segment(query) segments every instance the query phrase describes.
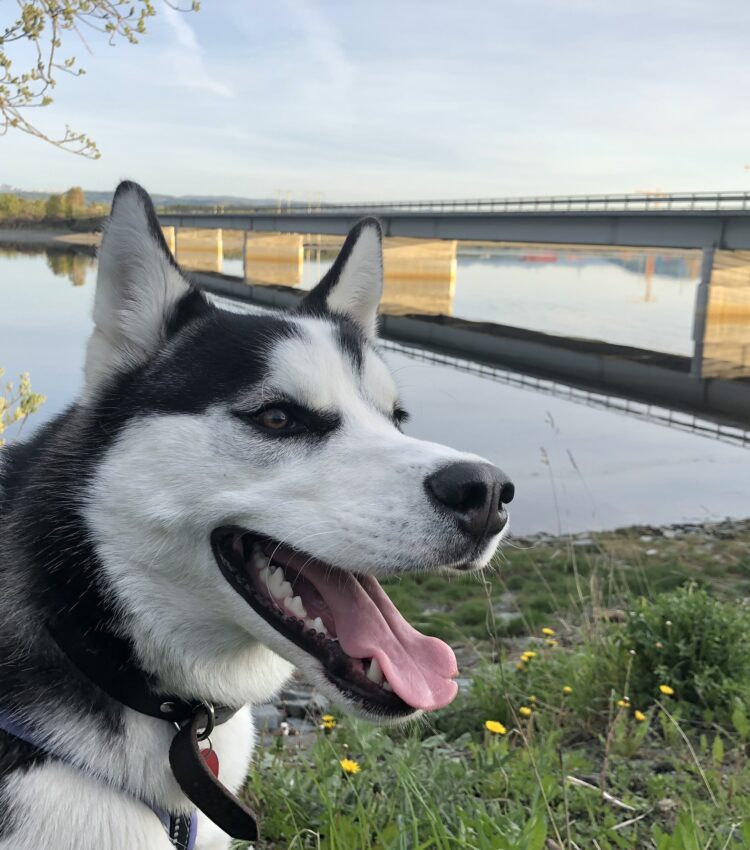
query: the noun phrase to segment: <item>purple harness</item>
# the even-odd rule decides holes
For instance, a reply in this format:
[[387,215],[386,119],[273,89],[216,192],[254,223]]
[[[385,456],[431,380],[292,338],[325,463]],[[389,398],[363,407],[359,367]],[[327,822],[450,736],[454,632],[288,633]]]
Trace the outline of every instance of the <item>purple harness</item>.
[[[195,812],[190,816],[174,815],[163,809],[141,801],[151,809],[159,820],[173,846],[179,850],[194,850],[197,836],[197,817]],[[16,720],[6,711],[0,708],[0,731],[25,742],[40,751],[48,753],[64,762],[69,762],[69,759],[50,752],[39,740],[39,736],[32,731],[29,726]]]

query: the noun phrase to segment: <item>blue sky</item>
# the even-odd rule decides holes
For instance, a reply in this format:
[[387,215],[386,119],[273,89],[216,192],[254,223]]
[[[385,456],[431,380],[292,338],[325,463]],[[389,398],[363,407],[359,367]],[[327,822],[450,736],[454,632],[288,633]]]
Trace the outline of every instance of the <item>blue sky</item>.
[[103,41],[89,38],[90,54],[82,45],[70,43],[88,74],[80,79],[61,78],[54,105],[40,114],[40,123],[52,132],[68,124],[95,137],[104,155],[98,163],[82,160],[17,134],[0,138],[0,182],[32,189],[59,190],[78,183],[88,189],[108,189],[123,177],[137,179],[154,192],[275,197],[279,191],[327,200],[461,197],[650,190],[750,189],[750,16],[747,0],[402,0],[374,2],[318,0],[204,0],[199,14],[178,14],[156,0],[159,13],[140,45],[108,47]]

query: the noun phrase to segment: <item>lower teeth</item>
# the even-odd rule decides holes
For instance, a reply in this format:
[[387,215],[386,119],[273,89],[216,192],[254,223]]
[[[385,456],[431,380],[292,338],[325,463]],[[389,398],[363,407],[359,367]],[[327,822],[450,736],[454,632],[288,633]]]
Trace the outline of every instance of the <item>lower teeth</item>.
[[367,676],[369,680],[378,685],[382,685],[384,681],[384,677],[379,664],[375,658],[372,658],[369,666],[367,670]]

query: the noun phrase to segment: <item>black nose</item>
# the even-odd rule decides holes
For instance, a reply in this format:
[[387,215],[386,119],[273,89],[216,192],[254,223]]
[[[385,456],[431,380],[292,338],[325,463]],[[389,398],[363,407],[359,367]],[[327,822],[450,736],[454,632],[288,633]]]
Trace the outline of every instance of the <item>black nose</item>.
[[478,542],[499,533],[507,522],[507,514],[503,507],[514,498],[514,485],[500,469],[488,463],[458,462],[441,468],[425,480],[425,488],[436,504],[456,517],[460,526],[470,537]]

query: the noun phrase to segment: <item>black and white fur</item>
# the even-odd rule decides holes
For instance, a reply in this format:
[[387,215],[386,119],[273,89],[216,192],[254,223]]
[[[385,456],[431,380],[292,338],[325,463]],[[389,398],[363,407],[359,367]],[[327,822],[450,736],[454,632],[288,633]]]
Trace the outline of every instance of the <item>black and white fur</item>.
[[[492,557],[501,535],[471,545],[425,495],[424,478],[447,462],[477,459],[403,434],[393,416],[399,405],[398,388],[375,346],[376,312],[382,289],[381,236],[376,221],[365,220],[354,229],[333,269],[296,314],[272,316],[239,315],[215,308],[186,281],[167,249],[148,195],[133,183],[119,186],[100,252],[94,319],[85,368],[85,387],[79,400],[30,439],[0,453],[0,703],[43,730],[50,755],[0,733],[0,849],[5,850],[169,850],[171,845],[144,799],[174,812],[192,810],[169,771],[167,752],[174,731],[169,725],[120,706],[83,678],[60,652],[43,627],[50,614],[63,610],[91,619],[130,642],[143,669],[153,675],[165,693],[245,707],[211,736],[221,760],[221,780],[234,791],[242,786],[255,740],[250,707],[272,698],[296,665],[339,704],[348,702],[320,672],[314,659],[275,631],[248,606],[219,573],[208,540],[213,527],[244,525],[338,566],[376,575],[436,567],[482,567]],[[269,438],[252,426],[252,413],[279,394],[336,420],[331,432],[292,440]],[[227,848],[228,837],[201,816],[198,848]]]

